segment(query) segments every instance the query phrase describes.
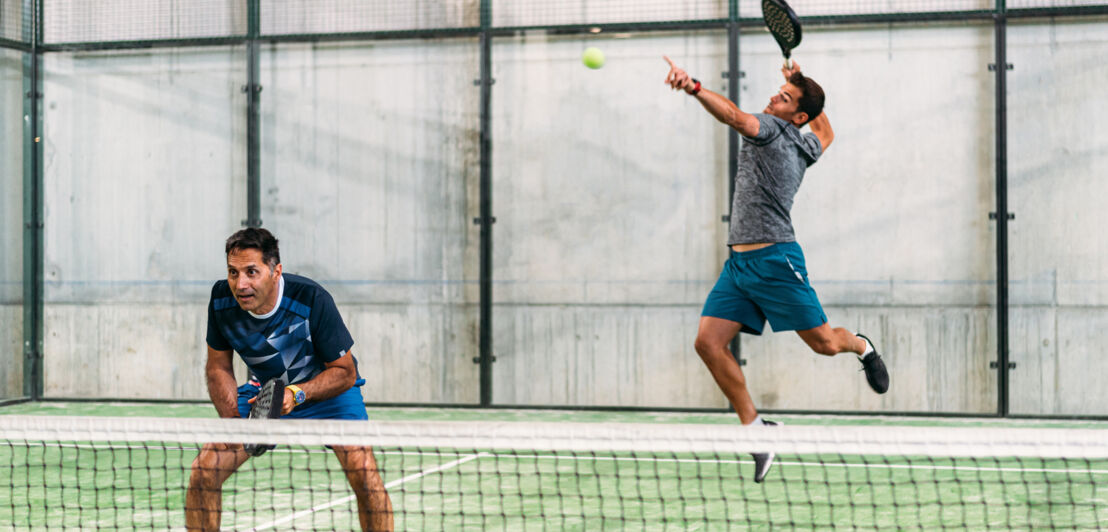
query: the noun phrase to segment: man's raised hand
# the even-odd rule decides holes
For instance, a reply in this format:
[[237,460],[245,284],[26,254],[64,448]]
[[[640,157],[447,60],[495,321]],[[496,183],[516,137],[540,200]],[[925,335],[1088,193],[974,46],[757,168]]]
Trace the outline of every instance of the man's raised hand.
[[685,90],[688,86],[692,85],[691,79],[685,71],[674,64],[672,60],[666,56],[662,57],[670,65],[670,70],[667,75],[665,81],[666,84],[670,85],[673,90]]

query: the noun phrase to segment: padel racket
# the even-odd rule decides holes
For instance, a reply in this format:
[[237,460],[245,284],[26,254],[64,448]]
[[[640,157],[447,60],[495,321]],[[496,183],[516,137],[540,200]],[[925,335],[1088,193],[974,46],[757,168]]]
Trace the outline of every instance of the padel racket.
[[[274,419],[280,417],[283,408],[285,384],[281,378],[274,378],[265,383],[255,398],[249,415],[249,419]],[[249,454],[256,457],[275,447],[275,445],[248,443],[244,445],[244,450]]]
[[762,0],[763,17],[767,27],[779,45],[784,55],[786,68],[792,69],[792,63],[790,58],[791,52],[800,44],[802,35],[800,22],[796,14],[784,0]]

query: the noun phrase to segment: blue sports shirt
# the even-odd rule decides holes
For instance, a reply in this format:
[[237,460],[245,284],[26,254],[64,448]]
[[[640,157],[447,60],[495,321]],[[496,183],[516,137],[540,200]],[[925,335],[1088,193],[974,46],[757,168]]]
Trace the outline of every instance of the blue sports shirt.
[[[346,354],[353,345],[353,340],[340,315],[331,295],[317,283],[305,277],[291,274],[282,274],[278,290],[279,303],[270,313],[261,316],[245,311],[238,305],[226,280],[217,281],[213,287],[208,309],[207,343],[212,349],[220,351],[235,350],[253,373],[262,383],[279,376],[290,385],[310,380],[325,369],[325,363],[337,360]],[[358,376],[359,385],[363,382]]]

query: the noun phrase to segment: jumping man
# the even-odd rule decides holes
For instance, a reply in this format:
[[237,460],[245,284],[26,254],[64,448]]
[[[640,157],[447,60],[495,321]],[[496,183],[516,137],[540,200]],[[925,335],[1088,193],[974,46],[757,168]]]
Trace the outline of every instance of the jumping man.
[[[789,213],[807,167],[815,163],[835,137],[826,114],[822,112],[825,97],[822,88],[813,80],[803,75],[798,64],[782,69],[786,81],[760,114],[747,114],[730,100],[707,89],[664,56],[670,68],[664,83],[695,97],[710,114],[744,136],[732,201],[729,236],[730,256],[704,306],[694,347],[744,424],[777,425],[758,416],[741,369],[728,348],[739,331],[760,336],[767,320],[774,331],[794,330],[814,352],[829,356],[848,351],[858,354],[870,387],[880,395],[888,390],[889,378],[883,361],[868,338],[841,328],[832,328],[808,279],[803,252],[795,237]],[[755,482],[761,482],[772,465],[774,453],[755,453]],[[803,135],[799,129],[807,124],[812,132]]]

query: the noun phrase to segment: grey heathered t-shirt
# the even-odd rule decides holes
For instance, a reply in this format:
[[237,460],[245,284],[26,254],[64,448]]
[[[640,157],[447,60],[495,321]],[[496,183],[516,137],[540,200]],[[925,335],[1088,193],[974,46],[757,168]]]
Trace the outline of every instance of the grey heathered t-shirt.
[[761,125],[756,137],[744,137],[736,176],[728,245],[773,242],[795,242],[790,213],[795,195],[802,181],[806,168],[815,162],[822,154],[822,146],[818,138],[812,133],[801,134],[799,129],[786,121],[771,115],[755,114]]

